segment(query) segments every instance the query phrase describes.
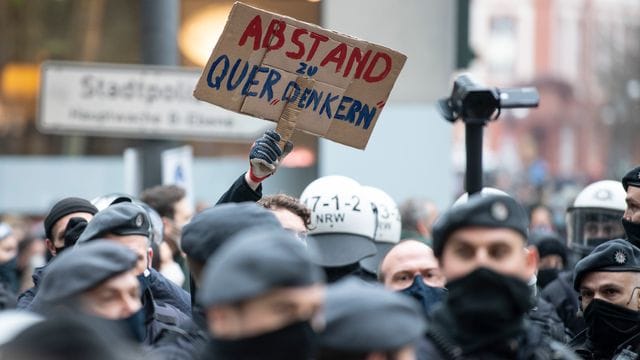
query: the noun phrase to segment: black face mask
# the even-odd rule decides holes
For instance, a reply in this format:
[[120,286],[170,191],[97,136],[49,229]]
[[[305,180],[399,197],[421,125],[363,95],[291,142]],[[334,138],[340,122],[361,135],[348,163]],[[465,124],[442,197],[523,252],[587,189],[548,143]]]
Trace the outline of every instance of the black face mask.
[[461,344],[463,351],[470,352],[492,345],[499,341],[509,339],[521,332],[523,328],[523,318],[531,306],[531,292],[526,282],[514,277],[503,275],[489,269],[481,267],[461,278],[452,281],[447,284],[448,294],[445,304],[445,311],[451,315],[448,332],[450,332],[457,343]]
[[206,351],[210,355],[212,359],[221,360],[258,360],[267,359],[290,360],[305,360],[310,359],[314,356],[316,335],[308,321],[297,322],[275,331],[248,338],[233,340],[212,339],[209,345],[211,351]]
[[635,223],[627,220],[623,218],[622,220],[622,224],[624,228],[625,232],[627,236],[627,240],[635,246],[640,248],[640,223]]
[[590,340],[594,345],[595,349],[607,356],[613,354],[617,347],[639,333],[640,329],[640,312],[631,310],[599,299],[593,299],[584,312],[585,321],[588,327],[587,334]]
[[73,247],[85,229],[88,224],[87,220],[81,217],[72,217],[68,222],[63,235],[64,243],[64,247],[55,247],[56,255],[59,255],[66,249]]
[[432,287],[424,283],[424,278],[420,275],[415,276],[412,284],[407,288],[400,290],[400,292],[408,295],[419,301],[426,315],[429,314],[433,306],[441,302],[447,294],[447,290],[443,288]]
[[556,268],[548,268],[546,269],[541,269],[538,271],[537,278],[537,285],[538,285],[540,289],[544,289],[547,285],[556,279],[557,279],[560,270]]
[[75,245],[77,241],[81,235],[84,231],[88,224],[87,220],[81,217],[72,217],[68,222],[64,234],[64,238],[65,248],[69,248]]
[[145,317],[144,308],[142,308],[127,318],[116,320],[121,328],[127,333],[131,339],[140,343],[144,341],[146,334],[145,321]]
[[132,342],[141,343],[143,342],[146,336],[145,318],[144,307],[135,312],[128,317],[120,319],[108,319],[94,315],[85,314],[86,317],[90,322],[102,327],[106,330],[112,331],[117,336]]

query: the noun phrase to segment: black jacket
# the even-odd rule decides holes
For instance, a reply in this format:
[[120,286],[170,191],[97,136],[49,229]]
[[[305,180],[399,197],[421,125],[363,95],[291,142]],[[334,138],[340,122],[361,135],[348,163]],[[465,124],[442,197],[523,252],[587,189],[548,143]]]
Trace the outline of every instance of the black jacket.
[[34,286],[19,295],[17,304],[17,308],[25,310],[31,310],[31,304],[37,293],[39,286],[41,280],[44,275],[45,270],[47,265],[40,267],[35,269],[32,275]]
[[585,360],[625,360],[640,359],[640,334],[636,334],[631,338],[619,345],[612,355],[599,352],[589,338],[587,332],[587,328],[574,337],[570,342],[569,345],[574,351],[578,355]]
[[255,202],[259,201],[262,197],[262,185],[261,183],[255,191],[246,183],[245,178],[244,172],[220,198],[216,204],[217,205],[225,203],[251,202]]
[[570,336],[574,336],[586,328],[586,325],[583,318],[578,316],[579,307],[578,294],[573,288],[573,271],[567,271],[560,274],[557,279],[548,284],[541,293],[541,297],[548,302],[552,304],[560,318],[569,332]]
[[452,320],[452,316],[448,315],[446,307],[440,307],[433,312],[427,327],[426,341],[418,344],[418,359],[446,360],[486,360],[532,360],[579,359],[576,355],[568,348],[544,334],[539,326],[534,326],[526,319],[512,331],[506,332],[504,336],[495,334],[489,336],[490,340],[484,343],[480,342],[473,346],[473,350],[464,350],[463,345],[470,345],[458,343],[453,333],[460,330]]

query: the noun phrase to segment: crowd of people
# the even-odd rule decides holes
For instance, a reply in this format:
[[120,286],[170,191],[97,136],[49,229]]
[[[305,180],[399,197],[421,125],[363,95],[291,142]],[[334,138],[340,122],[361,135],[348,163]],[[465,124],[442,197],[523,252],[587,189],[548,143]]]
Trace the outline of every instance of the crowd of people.
[[386,192],[338,175],[321,177],[309,184],[298,198],[284,194],[262,196],[262,182],[274,174],[293,144],[280,148],[280,135],[271,129],[255,142],[249,154],[249,169],[236,180],[214,206],[194,214],[181,187],[160,185],[146,190],[139,196],[105,196],[92,200],[75,197],[62,198],[51,207],[42,225],[41,235],[24,236],[4,222],[0,228],[0,359],[153,359],[280,360],[547,359],[640,359],[640,167],[633,169],[620,181],[606,180],[588,185],[567,209],[566,235],[555,233],[547,209],[539,206],[527,211],[510,194],[489,187],[476,194],[464,195],[443,212],[427,199],[414,198],[398,206]]

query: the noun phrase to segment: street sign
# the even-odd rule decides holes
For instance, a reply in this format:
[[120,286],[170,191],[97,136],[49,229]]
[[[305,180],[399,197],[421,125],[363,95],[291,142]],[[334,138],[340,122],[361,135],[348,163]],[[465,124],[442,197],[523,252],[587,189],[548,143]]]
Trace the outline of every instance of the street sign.
[[197,100],[191,95],[201,73],[199,69],[188,69],[176,67],[65,62],[50,61],[43,63],[41,70],[41,82],[38,109],[38,128],[42,133],[73,134],[121,137],[168,139],[230,140],[244,141],[254,139],[270,125],[256,118],[229,111]]
[[193,171],[193,150],[191,146],[184,146],[165,150],[161,153],[162,165],[162,185],[176,185],[182,187],[186,192],[186,196],[191,206],[194,204]]

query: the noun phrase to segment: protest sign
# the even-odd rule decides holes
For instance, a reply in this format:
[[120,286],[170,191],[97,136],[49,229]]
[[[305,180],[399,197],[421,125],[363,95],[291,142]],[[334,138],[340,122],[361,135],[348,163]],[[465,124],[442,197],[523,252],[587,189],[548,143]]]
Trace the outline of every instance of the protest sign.
[[393,86],[406,60],[406,56],[388,48],[321,28],[317,26],[236,2],[231,11],[225,29],[213,51],[194,90],[194,97],[233,111],[280,123],[277,129],[284,129],[288,132],[295,128],[356,148],[364,149]]

